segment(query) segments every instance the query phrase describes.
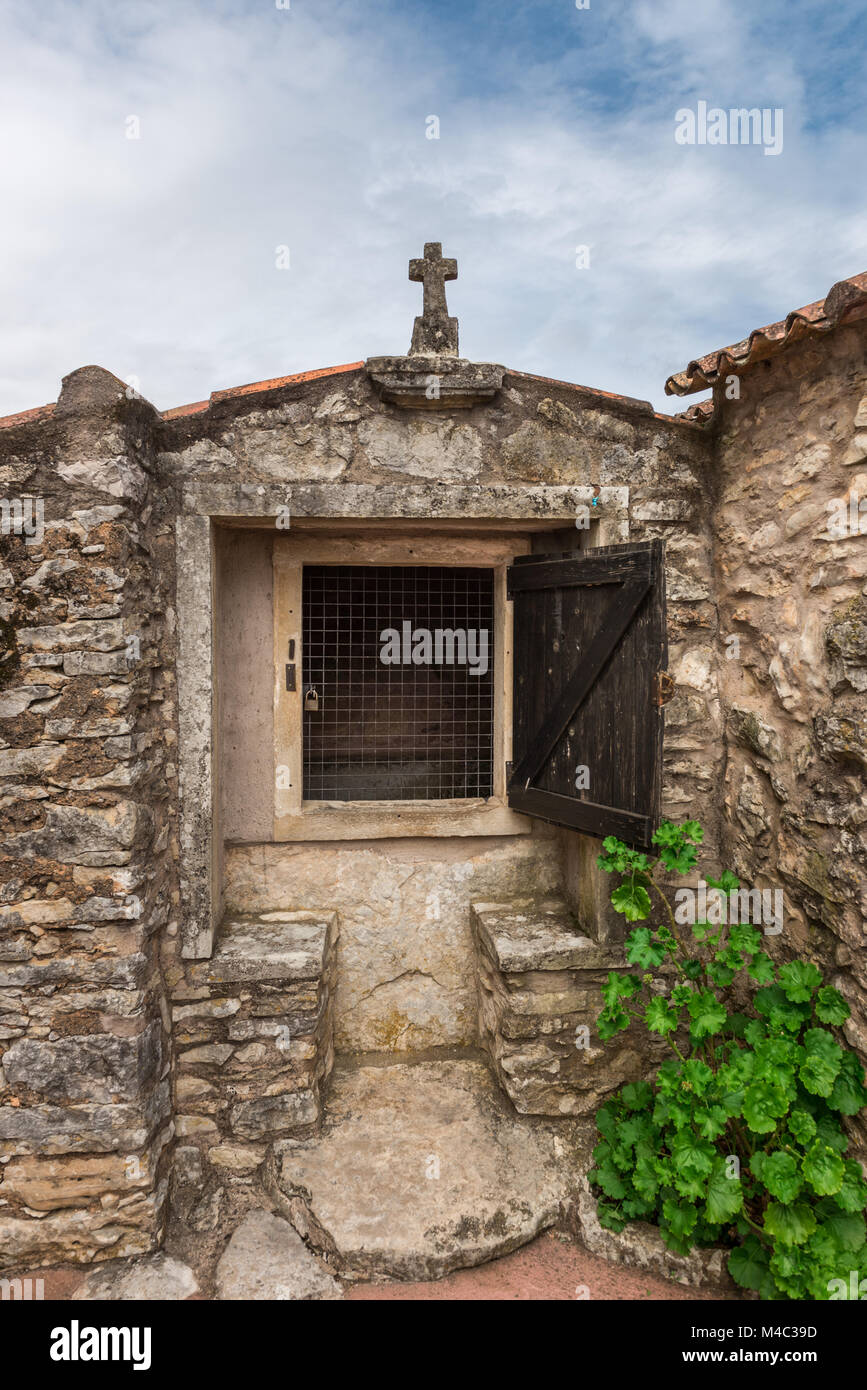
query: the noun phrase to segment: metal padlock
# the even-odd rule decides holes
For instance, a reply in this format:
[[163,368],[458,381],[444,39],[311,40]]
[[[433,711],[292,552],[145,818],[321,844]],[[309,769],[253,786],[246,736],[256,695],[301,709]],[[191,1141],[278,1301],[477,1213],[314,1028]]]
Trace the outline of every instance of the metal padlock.
[[319,710],[319,695],[315,687],[310,687],[305,691],[304,698],[304,708],[305,712],[315,712]]

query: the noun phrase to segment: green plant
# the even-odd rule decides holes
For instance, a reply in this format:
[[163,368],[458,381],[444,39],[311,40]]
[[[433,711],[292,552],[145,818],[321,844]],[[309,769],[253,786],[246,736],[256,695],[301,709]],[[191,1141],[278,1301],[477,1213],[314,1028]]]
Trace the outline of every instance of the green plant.
[[[696,867],[703,831],[696,821],[663,822],[653,837],[657,855],[637,852],[612,836],[605,839],[598,867],[620,877],[610,901],[631,922],[649,920],[655,903],[657,923],[634,928],[626,942],[627,961],[642,973],[608,973],[598,1025],[600,1037],[608,1040],[637,1020],[669,1043],[673,1056],[661,1065],[653,1081],[625,1085],[602,1106],[595,1118],[600,1135],[590,1179],[597,1189],[601,1224],[620,1231],[630,1219],[656,1222],[669,1248],[683,1255],[696,1245],[729,1245],[728,1268],[735,1281],[765,1298],[828,1299],[833,1279],[867,1278],[867,1186],[858,1161],[847,1156],[848,1140],[840,1121],[867,1105],[864,1068],[832,1032],[849,1017],[849,1007],[812,962],[796,960],[778,966],[764,950],[762,932],[748,923],[715,920],[680,924],[662,888],[666,874],[688,874]],[[738,879],[729,871],[709,880],[716,919],[736,915]]]

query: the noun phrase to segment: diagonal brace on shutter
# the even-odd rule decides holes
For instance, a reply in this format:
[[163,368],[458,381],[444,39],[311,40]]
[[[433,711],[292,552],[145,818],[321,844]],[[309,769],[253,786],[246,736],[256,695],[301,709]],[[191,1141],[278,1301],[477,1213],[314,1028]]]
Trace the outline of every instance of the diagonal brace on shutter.
[[651,587],[651,576],[647,575],[625,580],[606,611],[604,621],[589,645],[584,661],[569,681],[560,698],[545,720],[523,757],[513,769],[510,786],[522,785],[525,790],[540,769],[597,680]]

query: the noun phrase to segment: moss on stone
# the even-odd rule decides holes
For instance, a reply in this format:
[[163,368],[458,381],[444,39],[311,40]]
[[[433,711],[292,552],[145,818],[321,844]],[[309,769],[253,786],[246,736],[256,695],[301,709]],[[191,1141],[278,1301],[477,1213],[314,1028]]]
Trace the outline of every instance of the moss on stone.
[[834,612],[832,620],[826,629],[826,642],[830,655],[839,657],[845,662],[856,664],[864,664],[867,660],[867,596],[859,594]]
[[400,1040],[410,1027],[410,1020],[405,1014],[396,1009],[392,1009],[380,1020],[376,1020],[373,1025],[373,1031],[377,1041],[385,1051],[397,1051]]
[[19,655],[16,630],[12,623],[5,619],[0,618],[0,688],[6,684],[17,670],[19,665]]

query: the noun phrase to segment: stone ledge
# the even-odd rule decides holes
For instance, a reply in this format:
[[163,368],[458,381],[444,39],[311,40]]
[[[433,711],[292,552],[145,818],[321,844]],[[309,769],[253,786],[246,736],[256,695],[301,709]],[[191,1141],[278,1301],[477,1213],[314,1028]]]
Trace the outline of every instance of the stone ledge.
[[315,980],[323,973],[327,951],[337,939],[337,913],[316,914],[300,911],[276,911],[259,915],[227,914],[219,930],[215,952],[209,960],[189,963],[185,971],[190,984],[210,984],[267,981],[292,981]]
[[[694,1248],[687,1257],[679,1255],[667,1248],[659,1229],[645,1222],[629,1222],[619,1234],[602,1226],[597,1216],[597,1200],[586,1177],[582,1175],[578,1184],[577,1199],[570,1210],[572,1231],[578,1243],[591,1252],[613,1263],[648,1271],[689,1287],[715,1290],[719,1298],[736,1294],[738,1299],[756,1300],[758,1295],[736,1286],[727,1271],[727,1251],[718,1247]],[[592,1161],[588,1155],[587,1167]]]
[[543,970],[605,970],[625,967],[626,961],[623,947],[602,945],[579,933],[573,914],[561,899],[540,900],[528,898],[511,900],[506,903],[473,903],[471,909],[477,932],[487,946],[498,969],[503,973]]
[[400,406],[418,409],[441,409],[468,408],[491,401],[502,386],[505,368],[497,364],[477,363],[451,355],[433,354],[370,358],[365,368],[384,401]]
[[[255,483],[231,484],[195,479],[184,484],[183,505],[186,514],[219,518],[273,519],[280,514],[280,508],[291,504],[292,520],[308,518],[362,521],[375,519],[422,520],[426,522],[493,520],[501,525],[507,521],[560,522],[573,527],[578,506],[590,506],[597,490],[587,485],[514,482],[484,484],[416,483],[287,482],[283,484]],[[627,516],[626,500],[606,495],[610,493],[628,493],[628,489],[604,488],[600,490],[605,516],[620,521]]]

